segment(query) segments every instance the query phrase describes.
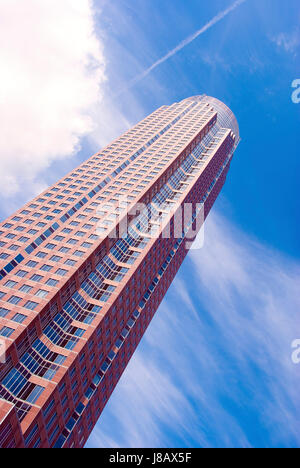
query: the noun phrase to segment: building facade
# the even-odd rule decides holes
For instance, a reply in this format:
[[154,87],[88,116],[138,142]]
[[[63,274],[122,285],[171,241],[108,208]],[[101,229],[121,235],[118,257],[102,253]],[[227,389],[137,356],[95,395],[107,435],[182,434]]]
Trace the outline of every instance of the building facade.
[[239,138],[238,124],[232,112],[220,101],[204,95],[189,98],[157,110],[0,224],[0,447],[83,447],[110,396],[186,255],[223,185]]

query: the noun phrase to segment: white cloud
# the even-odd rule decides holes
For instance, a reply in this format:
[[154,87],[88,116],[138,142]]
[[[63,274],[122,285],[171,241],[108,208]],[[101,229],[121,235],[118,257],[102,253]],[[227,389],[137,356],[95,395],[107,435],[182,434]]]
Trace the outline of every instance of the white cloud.
[[152,446],[153,442],[158,447],[161,442],[161,433],[157,423],[162,424],[167,424],[170,419],[180,425],[182,405],[185,405],[185,401],[179,389],[175,387],[166,375],[149,359],[137,355],[133,363],[129,365],[130,378],[121,380],[119,384],[122,395],[121,399],[115,399],[113,394],[109,403],[113,408],[113,414],[109,424],[112,424],[113,430],[107,433],[96,427],[93,436],[101,447],[116,447],[120,444],[126,447],[130,440],[130,446],[135,447]]
[[68,157],[75,153],[78,149],[81,138],[93,131],[94,126],[91,114],[94,105],[100,100],[105,79],[105,59],[101,42],[95,35],[92,0],[1,0],[0,5],[0,119],[1,123],[0,142],[0,182],[2,189],[2,196],[12,196],[23,187],[33,186],[33,192],[42,187],[43,181],[39,181],[39,174],[55,160]]
[[282,48],[287,52],[293,54],[297,54],[298,51],[300,46],[300,31],[298,30],[294,30],[294,31],[286,33],[281,33],[277,35],[278,36],[272,38],[272,40],[278,47]]
[[203,250],[191,252],[183,269],[175,281],[134,357],[121,380],[89,441],[89,446],[141,447],[145,446],[170,447],[177,441],[180,446],[214,446],[241,447],[258,446],[286,446],[299,444],[299,372],[291,357],[292,352],[291,343],[300,334],[299,312],[300,302],[298,293],[300,278],[299,265],[262,245],[235,228],[223,217],[214,213],[210,215],[206,228],[206,242]]

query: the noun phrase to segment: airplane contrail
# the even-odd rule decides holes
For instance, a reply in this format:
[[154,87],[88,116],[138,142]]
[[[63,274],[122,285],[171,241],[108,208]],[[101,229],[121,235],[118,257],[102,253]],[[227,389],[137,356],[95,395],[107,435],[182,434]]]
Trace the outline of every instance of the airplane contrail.
[[231,12],[248,0],[236,0],[233,4],[223,11],[219,13],[214,17],[200,29],[182,41],[175,47],[145,70],[130,81],[125,88],[118,93],[119,96],[123,91],[127,90],[151,73],[153,70],[173,56],[209,29],[220,21]]

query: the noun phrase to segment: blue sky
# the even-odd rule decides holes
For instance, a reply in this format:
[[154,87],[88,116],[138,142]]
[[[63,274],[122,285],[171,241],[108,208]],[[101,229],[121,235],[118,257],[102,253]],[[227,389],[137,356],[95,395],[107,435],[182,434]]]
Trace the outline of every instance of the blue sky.
[[[0,211],[2,218],[85,159],[92,153],[158,107],[193,95],[205,93],[223,100],[235,113],[239,122],[242,141],[236,153],[224,188],[206,224],[204,248],[189,254],[96,426],[86,446],[227,447],[296,447],[300,445],[299,367],[291,361],[291,342],[300,337],[299,303],[300,263],[298,186],[300,105],[292,102],[292,81],[300,77],[300,8],[298,0],[246,0],[218,22],[144,77],[140,78],[149,67],[235,2],[228,0],[213,0],[206,2],[195,0],[144,0],[84,1],[55,0],[60,11],[59,25],[49,12],[53,10],[48,0],[38,9],[35,0],[27,0],[27,15],[29,23],[38,17],[42,30],[22,26],[21,12],[18,31],[26,27],[27,48],[20,54],[20,43],[6,43],[0,58],[23,78],[11,85],[11,80],[2,77],[6,108],[4,139],[0,139],[1,161],[0,181],[4,190]],[[2,9],[9,14],[16,0],[4,0]],[[38,36],[41,48],[32,52]],[[12,152],[18,163],[12,165]],[[7,39],[10,29],[3,33]]]

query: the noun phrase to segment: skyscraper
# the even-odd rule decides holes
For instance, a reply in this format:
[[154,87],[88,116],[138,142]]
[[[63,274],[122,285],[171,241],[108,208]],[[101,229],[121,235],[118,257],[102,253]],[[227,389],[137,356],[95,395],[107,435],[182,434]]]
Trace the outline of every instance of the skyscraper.
[[194,97],[160,108],[0,224],[0,447],[79,447],[83,446],[186,255],[191,244],[224,184],[234,151],[239,141],[238,124],[232,112],[220,101],[204,95]]

